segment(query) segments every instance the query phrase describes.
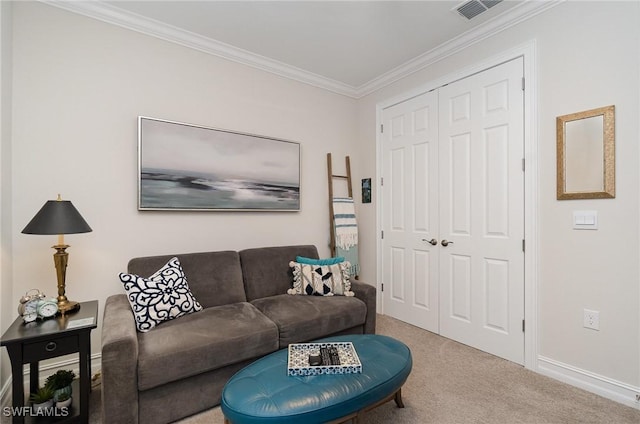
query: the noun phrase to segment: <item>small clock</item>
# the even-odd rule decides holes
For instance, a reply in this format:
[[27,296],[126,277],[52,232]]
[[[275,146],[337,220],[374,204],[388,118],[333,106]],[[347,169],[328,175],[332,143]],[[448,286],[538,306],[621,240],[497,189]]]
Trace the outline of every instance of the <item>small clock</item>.
[[18,311],[23,318],[24,322],[26,323],[34,321],[37,319],[37,305],[38,299],[31,299],[20,305]]
[[58,311],[58,307],[56,299],[47,299],[45,294],[36,289],[34,289],[29,291],[19,300],[18,313],[22,316],[25,323],[33,322],[38,318],[49,318],[55,316]]
[[56,299],[40,299],[37,304],[37,313],[38,317],[43,318],[47,318],[54,317],[58,312],[58,305]]

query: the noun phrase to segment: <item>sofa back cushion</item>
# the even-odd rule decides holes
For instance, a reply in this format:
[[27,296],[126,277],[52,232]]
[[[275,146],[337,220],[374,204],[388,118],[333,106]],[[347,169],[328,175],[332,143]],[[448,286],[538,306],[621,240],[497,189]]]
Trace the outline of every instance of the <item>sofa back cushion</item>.
[[178,257],[191,291],[198,302],[205,308],[239,302],[243,302],[247,300],[243,284],[242,273],[238,252],[232,251],[222,251],[218,252],[212,252],[166,255],[136,258],[129,260],[127,272],[145,277],[150,276],[163,266],[171,257]]
[[247,249],[239,252],[246,295],[248,301],[276,295],[286,294],[288,289],[292,288],[293,275],[288,262],[294,261],[298,255],[309,258],[318,258],[318,252],[316,247],[312,245],[299,245],[295,246],[288,246],[270,247]]

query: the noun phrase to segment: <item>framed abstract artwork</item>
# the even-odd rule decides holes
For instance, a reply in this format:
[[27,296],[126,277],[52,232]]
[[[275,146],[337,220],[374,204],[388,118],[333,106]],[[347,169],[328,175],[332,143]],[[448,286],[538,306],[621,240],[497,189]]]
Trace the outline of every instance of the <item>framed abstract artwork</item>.
[[300,143],[264,136],[243,133],[140,116],[138,120],[138,210],[243,211],[300,211]]

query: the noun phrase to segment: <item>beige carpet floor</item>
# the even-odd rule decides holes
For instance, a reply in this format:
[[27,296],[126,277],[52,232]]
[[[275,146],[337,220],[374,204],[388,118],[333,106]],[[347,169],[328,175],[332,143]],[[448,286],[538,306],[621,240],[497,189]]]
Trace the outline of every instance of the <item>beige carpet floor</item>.
[[[378,315],[377,332],[401,340],[410,347],[414,362],[412,372],[402,390],[405,409],[397,408],[394,402],[389,402],[367,413],[365,424],[399,423],[416,424],[503,423],[513,424],[522,423],[591,423],[640,424],[640,411],[530,371],[518,365],[439,336],[386,316]],[[223,424],[221,409],[217,407],[180,421],[179,424]],[[101,424],[99,417],[99,389],[92,391],[91,424]]]

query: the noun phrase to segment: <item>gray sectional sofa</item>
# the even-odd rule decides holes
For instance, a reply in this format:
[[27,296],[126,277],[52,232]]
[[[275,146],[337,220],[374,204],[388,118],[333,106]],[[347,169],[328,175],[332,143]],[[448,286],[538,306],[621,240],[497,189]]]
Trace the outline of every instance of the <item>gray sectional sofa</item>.
[[254,249],[156,256],[131,259],[127,272],[144,276],[150,276],[175,255],[179,258],[190,288],[203,310],[161,324],[146,333],[137,332],[131,307],[125,294],[113,295],[106,300],[102,332],[102,384],[103,424],[171,422],[220,404],[222,387],[233,374],[256,359],[294,343],[305,342],[330,335],[375,333],[376,301],[376,287],[354,280],[350,281],[355,297],[290,295],[286,293],[291,286],[293,277],[288,263],[298,256],[319,258],[315,245],[258,248]]

